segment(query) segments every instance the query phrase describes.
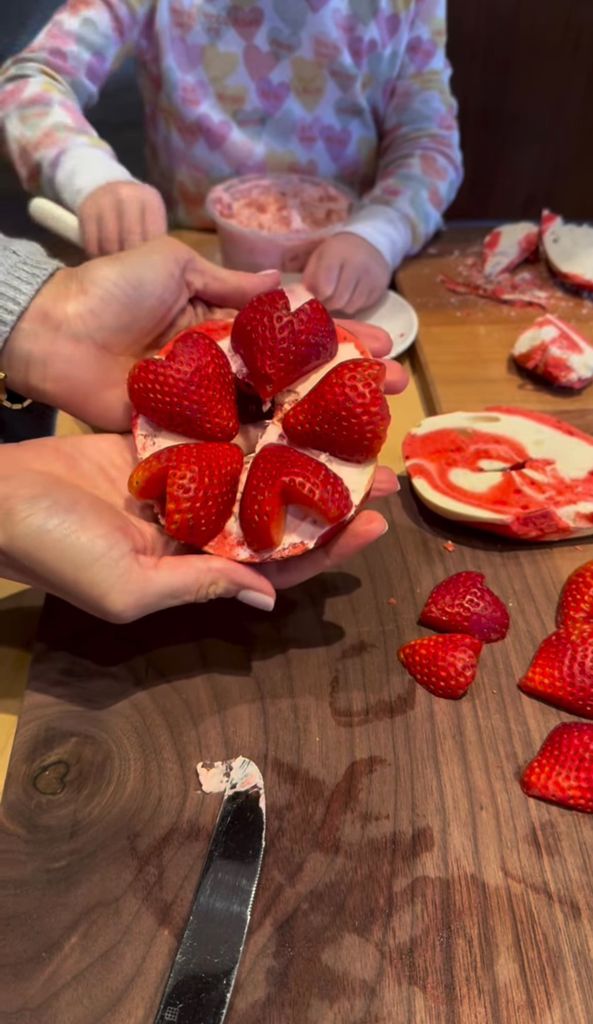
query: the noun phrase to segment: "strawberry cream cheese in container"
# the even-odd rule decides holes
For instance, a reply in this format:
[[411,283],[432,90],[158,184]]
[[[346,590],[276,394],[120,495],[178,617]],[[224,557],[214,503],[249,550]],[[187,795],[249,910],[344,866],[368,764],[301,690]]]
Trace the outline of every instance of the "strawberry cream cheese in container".
[[206,210],[216,226],[221,248],[223,263],[228,268],[253,272],[273,268],[286,272],[301,272],[309,256],[320,243],[347,220],[353,205],[352,195],[343,187],[306,174],[265,174],[234,178],[213,187],[206,197]]

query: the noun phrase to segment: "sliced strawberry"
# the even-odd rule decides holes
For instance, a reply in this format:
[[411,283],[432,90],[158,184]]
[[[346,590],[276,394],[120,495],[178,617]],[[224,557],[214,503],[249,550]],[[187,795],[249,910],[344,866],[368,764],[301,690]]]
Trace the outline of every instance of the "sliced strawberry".
[[593,813],[593,725],[586,723],[564,723],[555,727],[547,737],[536,756],[525,768],[521,778],[521,788],[529,796],[587,813]]
[[193,328],[180,333],[168,349],[165,358],[147,358],[135,364],[128,377],[128,391],[131,402],[137,411],[162,428],[194,439],[212,441],[230,441],[237,434],[239,426],[234,379],[228,359],[217,343],[198,330]]
[[486,643],[494,642],[502,639],[506,636],[510,622],[508,610],[500,599],[485,583],[484,574],[472,571],[463,571],[452,575],[435,586],[428,598],[419,618],[421,624],[441,632],[464,633],[474,636]]
[[179,444],[159,450],[137,465],[130,478],[128,486],[131,494],[139,501],[150,500],[156,503],[163,519],[166,533],[177,540],[200,549],[216,536],[224,527],[232,512],[243,466],[243,453],[237,445],[221,443]]
[[593,559],[577,569],[570,575],[565,583],[560,596],[556,618],[557,627],[571,631],[585,624],[593,624]]
[[593,625],[585,625],[571,633],[564,630],[557,630],[543,641],[536,652],[526,674],[519,682],[519,688],[525,693],[574,714],[593,719]]
[[475,678],[479,656],[483,645],[481,641],[475,637],[459,634],[452,634],[444,636],[433,636],[416,639],[402,646],[398,652],[398,658],[411,676],[423,687],[436,696],[452,699],[459,699],[464,695]]
[[288,410],[283,420],[283,430],[292,442],[303,447],[316,449],[350,462],[361,463],[375,458],[384,444],[390,420],[389,408],[382,390],[386,369],[384,364],[376,360],[354,359],[342,362],[331,370],[298,402]]
[[284,534],[287,505],[294,505],[311,510],[328,524],[338,524],[352,511],[352,500],[348,489],[340,477],[322,463],[306,454],[284,445],[270,444],[261,449],[254,457],[246,480],[241,500],[239,517],[246,543],[254,552],[276,548],[281,542]]
[[292,383],[333,358],[337,351],[338,342],[335,325],[328,312],[318,300],[311,299],[292,313],[287,295],[281,289],[256,296],[237,315],[232,326],[231,345],[247,366],[249,379],[262,399],[269,399]]

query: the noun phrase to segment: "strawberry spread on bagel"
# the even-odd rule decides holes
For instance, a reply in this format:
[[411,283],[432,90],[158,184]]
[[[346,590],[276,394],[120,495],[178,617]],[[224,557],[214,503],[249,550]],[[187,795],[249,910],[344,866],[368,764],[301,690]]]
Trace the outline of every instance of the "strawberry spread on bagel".
[[289,298],[281,289],[255,297],[230,321],[208,321],[177,334],[158,355],[141,360],[131,370],[127,385],[134,412],[132,426],[139,461],[128,484],[134,498],[152,503],[167,534],[186,545],[238,561],[255,562],[295,556],[325,542],[355,514],[370,492],[380,450],[385,440],[391,416],[382,389],[386,366],[371,358],[353,335],[336,325],[322,304],[314,298],[291,311]]

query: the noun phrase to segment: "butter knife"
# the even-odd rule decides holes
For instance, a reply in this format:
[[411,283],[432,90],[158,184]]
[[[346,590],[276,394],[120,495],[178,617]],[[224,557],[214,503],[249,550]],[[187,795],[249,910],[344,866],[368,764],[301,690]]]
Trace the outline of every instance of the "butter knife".
[[154,1024],[221,1024],[225,1019],[244,945],[260,871],[265,842],[265,796],[262,776],[256,765],[247,758],[239,757],[231,761],[199,763],[197,769],[202,789],[207,793],[224,792],[222,804],[188,920],[170,973]]

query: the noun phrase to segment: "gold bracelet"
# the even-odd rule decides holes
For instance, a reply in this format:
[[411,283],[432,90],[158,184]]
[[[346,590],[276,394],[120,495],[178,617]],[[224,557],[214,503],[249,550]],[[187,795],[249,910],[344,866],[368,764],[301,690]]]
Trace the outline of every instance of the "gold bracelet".
[[6,386],[7,375],[4,371],[0,371],[0,405],[11,410],[15,410],[16,411],[24,409],[32,403],[32,399],[25,399],[19,403],[10,402],[7,397]]

